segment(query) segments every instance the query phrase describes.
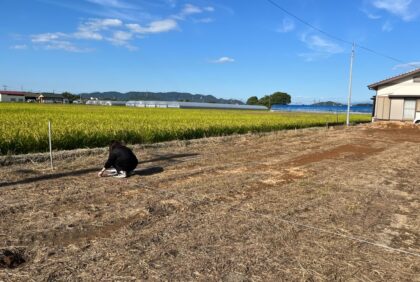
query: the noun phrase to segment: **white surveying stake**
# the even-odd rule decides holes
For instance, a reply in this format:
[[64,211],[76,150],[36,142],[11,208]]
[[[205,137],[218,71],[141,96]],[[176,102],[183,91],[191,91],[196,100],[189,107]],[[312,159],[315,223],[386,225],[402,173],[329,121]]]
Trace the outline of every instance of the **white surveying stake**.
[[353,68],[354,57],[355,51],[355,43],[353,42],[351,55],[350,70],[350,74],[348,92],[347,111],[346,125],[349,126],[350,124],[350,109],[351,105],[352,87]]

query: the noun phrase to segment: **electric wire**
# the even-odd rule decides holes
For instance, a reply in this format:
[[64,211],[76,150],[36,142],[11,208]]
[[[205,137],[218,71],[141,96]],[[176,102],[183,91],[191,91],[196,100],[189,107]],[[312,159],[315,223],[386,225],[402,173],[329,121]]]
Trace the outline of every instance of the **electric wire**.
[[[321,29],[315,26],[302,18],[298,16],[281,6],[276,2],[273,0],[265,0],[273,6],[282,11],[286,14],[314,30],[332,39],[349,45],[353,45],[353,42],[351,42],[340,37],[332,34]],[[416,64],[408,63],[408,64],[404,61],[392,56],[376,51],[371,48],[362,45],[358,43],[354,43],[355,45],[361,49],[374,54],[378,56],[381,56],[388,59],[399,63],[408,65],[416,69],[420,67],[420,65]]]

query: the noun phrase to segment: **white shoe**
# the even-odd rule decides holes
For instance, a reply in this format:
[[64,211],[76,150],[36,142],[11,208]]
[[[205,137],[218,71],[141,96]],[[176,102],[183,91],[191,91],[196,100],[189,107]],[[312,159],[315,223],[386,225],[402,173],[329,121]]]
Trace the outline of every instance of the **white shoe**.
[[125,171],[121,171],[116,175],[112,177],[119,178],[126,178],[127,177],[127,173]]
[[117,170],[112,168],[110,169],[105,170],[104,175],[109,177],[110,176],[115,176],[119,173],[116,171]]

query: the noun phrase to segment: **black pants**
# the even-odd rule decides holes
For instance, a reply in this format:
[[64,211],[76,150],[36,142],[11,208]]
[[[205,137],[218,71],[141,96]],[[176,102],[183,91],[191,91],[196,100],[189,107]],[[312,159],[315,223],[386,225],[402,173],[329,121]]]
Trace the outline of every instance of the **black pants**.
[[124,164],[118,163],[114,165],[114,167],[117,171],[119,173],[122,171],[124,171],[128,173],[129,172],[133,171],[136,167],[136,165],[132,164]]

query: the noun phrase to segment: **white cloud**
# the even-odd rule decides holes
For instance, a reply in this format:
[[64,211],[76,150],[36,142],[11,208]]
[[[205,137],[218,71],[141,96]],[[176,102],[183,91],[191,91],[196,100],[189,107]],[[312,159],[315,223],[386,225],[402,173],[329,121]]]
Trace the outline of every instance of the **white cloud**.
[[212,18],[206,17],[208,18],[196,19],[192,20],[196,23],[210,23],[214,21],[214,19]]
[[133,38],[133,33],[119,30],[114,32],[113,32],[112,36],[105,39],[108,41],[117,46],[122,46],[132,51],[138,50],[138,48],[130,44],[130,42]]
[[68,37],[67,36],[65,33],[57,32],[55,33],[46,33],[34,35],[31,36],[31,41],[35,43],[46,43],[57,40],[64,37]]
[[24,50],[28,49],[28,46],[26,44],[22,44],[20,45],[14,45],[10,47],[10,49],[19,50]]
[[393,30],[393,26],[390,21],[386,21],[382,26],[382,31],[387,32],[391,32]]
[[413,20],[417,17],[418,13],[418,9],[415,8],[417,7],[412,7],[413,0],[374,0],[372,4],[372,5],[378,9],[384,10],[401,18],[405,21],[409,21]]
[[290,19],[286,18],[284,19],[283,20],[281,25],[277,30],[277,32],[284,33],[286,33],[294,30],[295,28],[295,22]]
[[100,6],[104,6],[116,8],[134,8],[134,7],[122,1],[118,0],[87,0],[87,2],[88,2],[100,5]]
[[311,52],[302,53],[298,55],[303,58],[307,61],[313,61],[330,57],[332,55],[338,54],[344,52],[344,49],[339,45],[333,42],[321,37],[317,35],[310,35],[304,34],[301,36],[301,40]]
[[91,51],[87,49],[83,49],[76,46],[72,43],[67,41],[52,41],[42,47],[47,50],[62,50],[70,52],[86,52]]
[[63,50],[71,52],[82,52],[87,51],[77,47],[72,43],[67,40],[71,38],[71,35],[59,32],[54,33],[46,33],[42,34],[32,35],[31,38],[32,43],[36,44],[36,48],[40,47],[46,50]]
[[377,20],[383,17],[381,17],[381,16],[370,11],[366,9],[361,9],[361,10],[368,18],[373,20]]
[[109,28],[122,26],[123,22],[119,19],[115,19],[109,18],[111,19],[94,19],[80,25],[78,29],[81,30],[96,31],[105,30]]
[[211,6],[203,7],[203,8],[190,4],[185,4],[181,12],[176,15],[175,15],[172,17],[178,20],[185,20],[185,18],[189,16],[201,14],[207,12],[214,12],[215,10],[215,8]]
[[186,4],[181,12],[182,15],[185,15],[198,14],[203,12],[204,11],[200,8],[191,4]]
[[134,34],[153,34],[167,32],[177,29],[178,25],[177,21],[173,19],[167,19],[149,22],[145,27],[138,24],[124,24],[120,19],[92,19],[85,22],[82,22],[74,33],[65,33],[61,32],[37,34],[31,36],[31,41],[38,47],[48,50],[62,50],[74,52],[82,52],[86,50],[77,47],[75,40],[102,41],[106,41],[118,46],[123,46],[131,50],[135,50],[138,49],[129,43],[135,38]]
[[100,32],[104,30],[107,30],[111,28],[119,27],[123,25],[122,21],[118,19],[93,19],[79,25],[78,29],[73,35],[74,37],[78,39],[95,40],[102,40],[105,38],[104,37]]
[[74,34],[75,38],[79,39],[96,40],[103,40],[103,36],[100,33],[92,31],[86,30],[80,30],[75,33]]
[[[51,32],[31,35],[31,42],[36,49],[45,49],[50,50],[52,49],[76,52],[85,50],[77,47],[81,41],[97,41],[108,42],[114,45],[126,47],[131,50],[137,49],[130,44],[136,39],[143,38],[139,35],[162,33],[179,30],[179,22],[187,19],[187,16],[203,14],[197,19],[191,18],[194,23],[211,23],[213,19],[205,16],[205,13],[212,12],[216,9],[210,6],[204,7],[200,7],[190,4],[185,4],[179,13],[160,20],[153,20],[143,24],[137,23],[134,21],[128,22],[124,21],[117,17],[113,18],[91,19],[83,21],[79,24],[76,30],[72,32]],[[84,0],[92,3],[104,6],[107,6],[103,9],[118,10],[110,8],[117,8],[128,7],[128,4],[122,0]],[[167,4],[171,3],[176,6],[176,0],[165,0]]]
[[133,35],[132,33],[123,31],[116,31],[113,33],[112,40],[112,41],[117,43],[124,44],[128,41],[132,39]]
[[395,65],[393,68],[394,70],[399,69],[404,69],[408,70],[406,69],[420,68],[420,61],[413,61],[408,63]]
[[236,61],[232,58],[225,56],[224,57],[220,57],[219,59],[212,61],[214,63],[221,64],[228,63],[232,63]]
[[166,19],[164,20],[154,21],[149,24],[149,25],[144,27],[138,24],[128,24],[126,25],[128,29],[135,33],[143,34],[154,33],[159,33],[171,31],[177,29],[178,25],[178,23],[173,19]]
[[211,6],[206,6],[208,7],[204,7],[203,10],[209,12],[214,12],[215,10],[215,8]]
[[324,52],[330,54],[336,54],[341,53],[345,50],[342,47],[335,43],[319,36],[317,35],[311,35],[309,36],[303,35],[301,39],[307,46],[309,48],[315,51]]

